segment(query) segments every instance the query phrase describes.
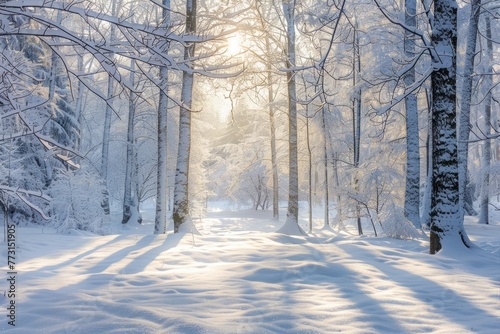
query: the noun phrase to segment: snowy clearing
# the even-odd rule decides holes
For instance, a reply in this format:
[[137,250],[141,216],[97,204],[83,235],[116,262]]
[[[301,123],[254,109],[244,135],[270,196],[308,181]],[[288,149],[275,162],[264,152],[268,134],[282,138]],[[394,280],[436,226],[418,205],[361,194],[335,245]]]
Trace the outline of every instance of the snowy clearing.
[[[273,233],[281,224],[271,219],[268,212],[244,211],[213,211],[196,224],[202,235],[152,235],[152,222],[146,218],[144,225],[131,226],[116,234],[102,237],[79,232],[63,235],[35,228],[17,228],[16,327],[9,326],[5,316],[8,299],[2,292],[2,333],[293,333],[496,333],[500,328],[500,224],[480,227],[471,218],[465,223],[470,236],[485,252],[474,251],[453,256],[428,255],[428,242],[354,236],[347,231],[340,232],[322,231],[306,237],[294,237]],[[5,243],[2,243],[2,273],[7,273]],[[6,292],[8,282],[2,278],[1,290]]]

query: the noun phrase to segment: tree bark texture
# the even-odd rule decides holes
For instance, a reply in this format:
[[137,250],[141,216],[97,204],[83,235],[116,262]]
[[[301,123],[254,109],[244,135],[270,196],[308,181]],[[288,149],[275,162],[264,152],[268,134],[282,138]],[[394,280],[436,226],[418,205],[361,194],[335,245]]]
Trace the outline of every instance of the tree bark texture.
[[[181,95],[181,103],[179,121],[179,139],[175,179],[174,202],[173,212],[174,232],[178,234],[180,226],[186,222],[189,218],[189,171],[191,140],[191,113],[194,77],[192,72],[183,72]],[[196,31],[196,16],[197,0],[187,0],[186,5],[186,34],[194,34]],[[184,59],[188,62],[193,57],[195,49],[195,44],[190,44],[185,47],[184,54]]]
[[453,0],[434,0],[434,24],[432,33],[433,55],[433,71],[431,76],[432,94],[432,153],[433,175],[431,205],[431,222],[430,253],[435,254],[445,246],[450,246],[456,244],[464,244],[468,247],[468,239],[463,226],[463,218],[459,204],[458,159],[456,120],[456,62],[457,30],[457,3]]
[[[406,120],[406,178],[405,195],[404,214],[413,224],[417,230],[421,228],[419,208],[420,208],[420,167],[419,134],[418,107],[416,94],[411,93],[405,98]],[[416,0],[405,0],[405,25],[416,28],[417,24],[416,9]],[[405,56],[409,62],[415,57],[415,36],[405,31]],[[405,87],[409,87],[415,83],[415,70],[412,66],[404,76]]]
[[485,85],[485,89],[487,89],[487,95],[485,100],[483,129],[483,133],[486,138],[483,147],[483,154],[481,167],[482,177],[480,207],[479,223],[484,224],[489,224],[489,197],[490,179],[491,149],[491,139],[488,137],[491,135],[492,95],[491,90],[493,87],[493,47],[490,18],[486,15],[485,20],[486,30],[487,60],[488,64],[484,81]]
[[[154,234],[165,234],[167,227],[166,217],[167,213],[168,187],[167,163],[168,161],[167,147],[168,135],[167,129],[168,99],[168,71],[167,67],[161,67],[160,71],[161,89],[160,87],[157,120],[157,176],[156,199],[155,225]],[[163,24],[167,26],[170,24],[170,0],[163,0],[162,5],[163,5],[162,14]]]
[[295,45],[295,15],[294,11],[295,3],[293,0],[283,1],[283,5],[287,27],[287,58],[286,62],[287,74],[288,101],[289,131],[289,191],[287,216],[287,220],[292,222],[298,225],[298,161],[297,126],[296,83],[295,72],[291,70],[295,65],[296,60]]
[[476,52],[477,36],[480,10],[481,6],[481,0],[471,1],[471,9],[467,37],[467,43],[465,56],[461,98],[461,103],[459,123],[459,138],[458,147],[459,169],[460,208],[464,210],[462,214],[468,211],[472,213],[471,201],[466,199],[467,186],[468,180],[468,151],[469,147],[468,143],[470,134],[470,115],[473,84],[474,61]]
[[[131,90],[129,98],[128,126],[127,129],[127,139],[126,143],[127,147],[126,152],[126,161],[125,180],[124,187],[123,210],[122,224],[127,224],[132,216],[132,207],[134,207],[134,199],[132,189],[132,181],[134,153],[134,127],[135,105],[135,101],[136,95]],[[131,60],[130,86],[134,88],[135,82],[134,72],[135,68],[135,62]]]

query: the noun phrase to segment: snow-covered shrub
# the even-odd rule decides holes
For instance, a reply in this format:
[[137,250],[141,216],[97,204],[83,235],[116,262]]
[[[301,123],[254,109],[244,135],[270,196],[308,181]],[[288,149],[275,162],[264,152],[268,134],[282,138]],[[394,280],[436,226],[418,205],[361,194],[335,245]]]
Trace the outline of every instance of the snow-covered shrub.
[[416,239],[421,237],[421,232],[419,232],[409,220],[405,217],[403,212],[403,208],[394,205],[390,205],[381,215],[381,220],[382,228],[384,232],[385,236],[398,239]]
[[70,171],[57,173],[50,189],[50,193],[52,200],[53,223],[59,231],[63,231],[72,229],[83,230],[105,235],[108,232],[104,223],[104,212],[101,205],[104,188],[101,183],[101,180],[94,175],[80,170],[75,172]]

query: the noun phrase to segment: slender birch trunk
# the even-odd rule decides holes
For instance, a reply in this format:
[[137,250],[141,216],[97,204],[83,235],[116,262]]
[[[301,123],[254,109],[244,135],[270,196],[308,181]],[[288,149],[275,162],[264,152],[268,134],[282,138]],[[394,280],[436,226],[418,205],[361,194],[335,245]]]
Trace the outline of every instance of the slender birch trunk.
[[[356,28],[354,29],[353,46],[353,89],[355,90],[354,95],[352,108],[353,128],[353,163],[355,171],[354,172],[354,180],[353,178],[355,197],[359,192],[359,182],[357,174],[360,163],[360,147],[361,125],[361,89],[356,87],[358,81],[357,75],[359,75],[361,68],[359,46],[359,37]],[[363,235],[361,220],[361,209],[359,203],[356,198],[356,220],[359,235]]]
[[490,177],[491,151],[491,141],[489,137],[491,133],[492,95],[491,90],[493,86],[493,46],[490,17],[486,16],[485,18],[486,28],[486,32],[487,58],[488,64],[484,81],[485,87],[488,91],[485,101],[484,120],[484,128],[483,132],[486,137],[483,147],[483,153],[481,170],[483,174],[482,176],[481,193],[480,208],[479,223],[484,224],[489,224],[489,199]]
[[[132,91],[130,91],[128,106],[128,117],[127,136],[126,163],[123,204],[123,211],[122,224],[127,224],[132,216],[132,208],[135,207],[134,198],[132,190],[132,180],[134,153],[134,120],[136,105],[136,94]],[[130,80],[130,87],[135,87],[135,61],[131,59]]]
[[[406,178],[404,215],[412,222],[416,229],[420,230],[421,226],[419,209],[420,207],[420,162],[419,139],[418,105],[416,94],[411,93],[405,98],[406,120]],[[416,0],[405,0],[405,25],[416,28],[417,24],[416,11]],[[415,54],[415,36],[407,31],[405,31],[405,56],[410,62]],[[407,88],[415,83],[415,68],[410,68],[404,77],[404,83]]]
[[[181,93],[181,103],[179,119],[179,137],[177,161],[175,181],[173,217],[174,225],[174,232],[178,234],[180,226],[189,220],[189,169],[191,141],[191,112],[194,77],[193,73],[188,71],[184,71],[183,75]],[[196,31],[196,14],[197,0],[187,0],[186,5],[186,34],[194,34]],[[184,59],[188,62],[193,57],[195,49],[195,44],[190,44],[185,47],[184,54]]]
[[322,109],[322,122],[323,142],[324,176],[324,200],[325,204],[324,213],[324,224],[323,228],[329,227],[329,186],[328,163],[327,137],[326,118],[326,109],[324,106]]
[[[279,183],[277,162],[276,143],[275,109],[273,105],[274,101],[274,95],[272,79],[272,70],[271,65],[269,57],[266,65],[267,75],[268,105],[268,111],[270,123],[270,141],[271,155],[272,173],[273,195],[273,216],[277,221],[279,218]],[[270,55],[271,49],[269,38],[266,35],[266,50],[268,55]]]
[[287,74],[289,129],[289,192],[287,216],[288,221],[298,224],[298,158],[297,135],[297,126],[296,83],[295,73],[291,69],[295,64],[296,60],[295,47],[295,16],[294,18],[295,2],[292,0],[282,2],[284,9],[287,26],[287,58],[286,62]]
[[[81,132],[82,134],[81,128],[83,121],[83,101],[84,97],[85,87],[82,81],[78,79],[77,90],[77,96],[75,110],[75,117],[78,123],[78,136],[75,143],[74,147],[76,151],[79,151],[81,147]],[[82,73],[84,69],[83,60],[83,55],[78,53],[77,58],[77,68],[80,73]],[[75,157],[76,162],[80,161],[80,157]]]
[[137,137],[135,138],[134,142],[134,151],[132,165],[133,169],[132,176],[132,193],[135,199],[135,207],[137,214],[137,222],[142,225],[142,216],[140,211],[141,199],[139,179],[139,167],[140,169],[138,158],[139,145]]
[[430,213],[431,207],[432,185],[432,128],[432,111],[431,100],[432,100],[430,92],[426,89],[426,96],[428,113],[428,117],[426,145],[426,179],[423,199],[422,204],[422,211],[421,224],[425,225],[428,228],[430,228],[431,222]]
[[272,50],[269,35],[267,31],[263,13],[256,7],[259,17],[262,31],[265,35],[266,66],[267,78],[266,86],[267,85],[268,110],[270,125],[270,141],[271,157],[272,173],[273,195],[272,203],[273,211],[273,218],[279,221],[279,183],[277,159],[276,146],[276,134],[275,111],[274,103],[275,95],[274,89],[273,87],[271,59]]
[[470,118],[474,65],[474,61],[476,52],[477,36],[480,10],[481,6],[481,0],[471,1],[471,10],[467,38],[467,43],[465,56],[461,98],[461,103],[458,136],[459,141],[458,146],[459,172],[459,195],[461,214],[464,215],[466,211],[471,211],[470,203],[467,204],[466,196],[468,179],[468,153],[469,147],[468,142],[470,134]]
[[[166,234],[167,222],[166,218],[167,212],[168,190],[168,164],[167,144],[168,138],[167,126],[168,110],[168,70],[166,66],[161,66],[159,75],[161,82],[161,86],[159,94],[159,100],[157,114],[157,183],[155,223],[154,234]],[[162,3],[162,24],[167,27],[167,32],[170,24],[170,0],[163,0]]]
[[[109,197],[109,193],[107,188],[108,178],[109,143],[110,139],[111,124],[112,112],[111,103],[113,96],[113,85],[114,81],[112,75],[108,73],[108,79],[105,115],[103,135],[101,162],[101,175],[104,188],[103,199],[101,204],[106,215],[109,215],[110,211]],[[121,1],[112,1],[111,15],[116,17],[117,10],[121,5]],[[116,29],[115,25],[111,25],[110,36],[110,41],[113,42],[116,38]]]
[[297,126],[296,81],[294,67],[296,63],[295,36],[295,0],[283,0],[282,3],[286,24],[287,40],[287,54],[286,65],[287,71],[288,109],[289,137],[289,188],[288,201],[287,218],[284,226],[277,231],[289,234],[305,234],[298,224],[299,203],[298,202],[299,191],[298,184],[298,155]]
[[308,217],[309,233],[312,233],[312,191],[313,193],[312,186],[312,150],[310,140],[310,119],[308,115],[306,115],[306,139],[308,158]]

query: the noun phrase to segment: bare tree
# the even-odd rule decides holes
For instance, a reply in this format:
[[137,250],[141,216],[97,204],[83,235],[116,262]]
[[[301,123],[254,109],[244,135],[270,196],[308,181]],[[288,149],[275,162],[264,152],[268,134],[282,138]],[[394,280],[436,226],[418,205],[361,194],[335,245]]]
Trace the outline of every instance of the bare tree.
[[[419,131],[418,112],[417,97],[415,93],[410,93],[405,98],[406,120],[406,173],[405,202],[404,211],[405,215],[413,224],[417,230],[421,228],[419,209],[420,205],[420,163],[419,140]],[[417,19],[416,0],[405,0],[405,23],[408,27],[417,28]],[[405,40],[404,44],[406,57],[409,62],[413,61],[415,56],[416,48],[415,42],[416,36],[405,29]],[[415,67],[411,66],[404,76],[404,82],[407,87],[411,87],[415,82]]]
[[459,125],[458,133],[459,139],[458,146],[460,198],[461,206],[467,213],[474,213],[471,201],[467,196],[468,186],[467,188],[468,178],[468,164],[469,148],[470,126],[471,102],[473,89],[474,69],[474,65],[476,54],[478,27],[481,5],[481,0],[471,1],[470,10],[470,15],[467,36],[467,41],[464,65],[462,84]]
[[[167,163],[168,159],[167,150],[167,140],[168,136],[167,129],[168,97],[168,66],[161,66],[159,76],[160,81],[159,98],[157,114],[157,177],[155,223],[154,234],[162,234],[166,233],[167,223],[166,217],[167,213],[168,184],[167,171]],[[170,0],[162,0],[162,24],[168,31],[170,24]]]
[[492,152],[491,151],[491,137],[492,119],[492,104],[493,74],[494,74],[493,67],[494,58],[493,57],[493,44],[491,26],[491,21],[489,16],[485,16],[486,36],[486,46],[487,59],[486,74],[484,82],[487,90],[484,109],[484,118],[483,133],[484,137],[483,154],[481,166],[482,181],[481,185],[480,208],[479,223],[485,224],[489,224],[489,203],[490,198],[489,194],[490,184],[490,169]]
[[[122,224],[127,224],[133,216],[132,210],[136,211],[137,218],[138,218],[137,222],[140,222],[140,218],[138,215],[138,207],[137,198],[135,198],[135,194],[132,188],[133,184],[134,166],[135,159],[134,158],[135,144],[134,132],[136,109],[137,96],[134,92],[130,92],[128,102],[128,113],[126,149],[126,164],[124,188],[123,209],[123,213]],[[130,74],[130,85],[135,88],[135,61],[131,59]]]
[[[180,226],[190,220],[189,203],[189,170],[191,138],[191,119],[193,92],[194,77],[192,72],[185,71],[182,78],[181,101],[179,120],[179,135],[177,161],[175,180],[174,201],[173,213],[174,229],[175,233],[179,232]],[[196,18],[197,0],[186,0],[186,15],[185,32],[193,35],[196,31]],[[187,63],[190,63],[190,59],[194,56],[195,48],[195,44],[187,44],[184,50],[184,58]]]
[[285,224],[277,231],[280,232],[294,234],[305,234],[298,224],[299,203],[298,202],[299,193],[298,180],[298,166],[297,123],[297,102],[295,70],[296,62],[295,37],[295,0],[283,0],[282,5],[285,18],[287,36],[286,65],[288,100],[289,148],[289,180],[288,203],[287,216]]
[[438,253],[443,247],[452,247],[457,244],[461,244],[471,248],[471,243],[468,238],[463,225],[463,217],[459,203],[459,196],[458,171],[459,167],[458,156],[456,120],[457,113],[456,98],[456,76],[457,64],[456,60],[457,40],[457,10],[458,6],[455,0],[434,0],[434,19],[432,33],[432,62],[433,70],[431,74],[432,94],[432,150],[433,180],[431,204],[431,219],[430,254]]

